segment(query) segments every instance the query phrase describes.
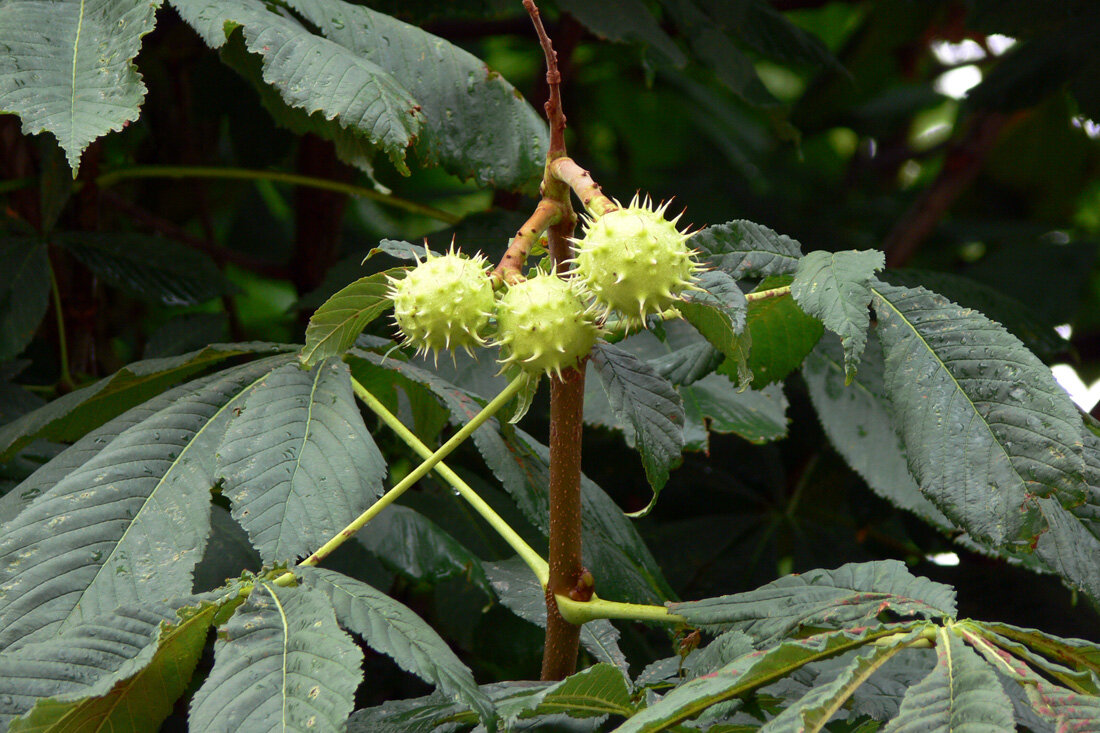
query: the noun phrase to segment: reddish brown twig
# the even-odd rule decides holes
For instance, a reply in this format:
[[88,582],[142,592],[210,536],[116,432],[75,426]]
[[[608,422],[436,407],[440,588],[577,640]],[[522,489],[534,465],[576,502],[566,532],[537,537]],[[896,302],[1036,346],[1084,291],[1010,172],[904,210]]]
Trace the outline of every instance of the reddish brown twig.
[[561,220],[561,207],[555,200],[544,198],[539,203],[535,210],[519,229],[499,263],[492,273],[494,279],[511,285],[522,280],[522,268],[532,247],[547,229]]
[[566,125],[566,119],[562,110],[560,90],[561,76],[557,62],[557,55],[542,23],[539,11],[533,0],[523,0],[523,4],[531,19],[539,39],[546,61],[546,79],[549,90],[548,99],[544,106],[550,129],[550,145],[548,155],[550,160],[565,154],[564,132]]
[[594,181],[590,173],[581,167],[572,159],[568,157],[562,157],[551,161],[548,165],[550,174],[567,185],[579,198],[588,212],[597,216],[620,208],[615,202],[603,194],[601,187]]

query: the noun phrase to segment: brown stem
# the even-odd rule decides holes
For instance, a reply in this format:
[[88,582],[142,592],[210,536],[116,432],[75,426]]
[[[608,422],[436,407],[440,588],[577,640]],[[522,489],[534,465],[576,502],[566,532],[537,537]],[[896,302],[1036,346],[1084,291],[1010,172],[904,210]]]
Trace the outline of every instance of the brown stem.
[[545,111],[550,127],[550,144],[548,156],[549,160],[565,155],[564,131],[566,126],[566,119],[562,110],[560,91],[561,76],[557,61],[557,55],[542,23],[538,9],[533,0],[523,0],[523,4],[529,15],[537,33],[546,61],[546,80],[549,90],[548,99],[544,106]]
[[522,280],[522,269],[531,248],[548,228],[561,220],[561,208],[557,201],[543,197],[527,221],[521,226],[492,274],[494,280],[512,284]]
[[562,157],[549,162],[549,172],[559,180],[569,186],[581,201],[587,211],[598,216],[620,208],[615,202],[603,194],[601,187],[594,181],[590,173],[578,165],[572,158]]

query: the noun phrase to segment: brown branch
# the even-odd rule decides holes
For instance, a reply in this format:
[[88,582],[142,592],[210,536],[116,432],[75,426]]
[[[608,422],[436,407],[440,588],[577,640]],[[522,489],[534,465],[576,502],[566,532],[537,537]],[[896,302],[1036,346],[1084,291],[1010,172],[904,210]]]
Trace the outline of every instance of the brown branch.
[[542,23],[539,11],[533,0],[523,0],[523,4],[529,15],[537,33],[546,60],[546,80],[549,90],[548,99],[544,106],[550,129],[550,145],[548,155],[549,160],[565,155],[564,131],[566,126],[566,119],[562,110],[560,90],[561,76],[557,62],[557,55],[553,48],[552,43]]
[[543,198],[527,221],[521,226],[492,274],[494,281],[512,284],[522,280],[522,268],[532,247],[547,229],[561,220],[562,214],[560,205],[552,199]]
[[601,187],[596,183],[589,172],[581,167],[572,159],[568,157],[562,157],[548,163],[549,173],[569,187],[581,201],[587,211],[597,216],[621,208],[615,202],[603,194]]

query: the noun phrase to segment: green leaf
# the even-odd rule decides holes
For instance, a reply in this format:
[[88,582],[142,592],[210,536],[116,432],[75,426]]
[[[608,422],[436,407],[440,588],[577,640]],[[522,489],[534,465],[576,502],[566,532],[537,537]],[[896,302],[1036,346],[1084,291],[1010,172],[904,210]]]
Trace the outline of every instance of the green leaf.
[[0,427],[0,460],[6,459],[33,440],[73,441],[132,407],[156,395],[188,376],[232,357],[253,354],[268,354],[286,351],[287,347],[268,343],[252,342],[231,344],[216,344],[184,355],[135,362],[88,386],[69,393],[18,419]]
[[751,591],[697,601],[671,604],[669,610],[685,617],[692,624],[744,630],[762,646],[797,632],[802,626],[834,628],[872,620],[888,610],[895,616],[933,619],[955,617],[955,592],[951,587],[911,575],[903,564],[895,559],[862,563],[850,563],[833,570],[816,570],[784,577]]
[[190,593],[193,568],[200,558],[209,531],[210,491],[215,482],[214,454],[232,409],[258,378],[294,357],[288,355],[262,360],[222,372],[141,420],[38,496],[16,519],[4,526],[0,535],[0,647],[52,637],[85,620],[123,605]]
[[883,352],[878,339],[870,339],[855,379],[849,380],[845,370],[843,349],[836,338],[824,338],[804,361],[802,375],[821,424],[832,445],[845,460],[867,483],[872,490],[896,506],[912,512],[926,521],[943,529],[953,528],[953,524],[923,495],[908,469],[904,446],[893,428],[883,382]]
[[724,357],[721,353],[705,340],[701,340],[650,360],[650,364],[659,375],[664,377],[677,386],[689,386],[713,373]]
[[[50,287],[50,266],[45,243],[32,238],[14,237],[0,240],[0,260],[6,273],[0,284],[0,362],[14,358],[29,344],[47,310]],[[4,11],[6,7],[0,10],[0,23]]]
[[[546,628],[546,593],[526,565],[516,557],[502,562],[485,563],[485,569],[495,593],[503,605],[521,618],[542,628]],[[625,672],[630,667],[618,644],[620,633],[607,619],[598,619],[582,625],[580,633],[581,644],[599,662],[611,665]]]
[[241,28],[247,49],[263,59],[263,81],[277,90],[285,103],[309,114],[317,113],[382,149],[396,166],[403,169],[406,150],[421,132],[422,116],[416,101],[404,87],[385,70],[369,59],[330,40],[314,34],[296,20],[272,10],[258,0],[172,0],[172,5],[212,49],[220,49],[237,28]]
[[1062,506],[1058,498],[1036,498],[1035,503],[1046,525],[1046,531],[1040,535],[1035,545],[1034,555],[1049,568],[1061,576],[1067,583],[1095,601],[1100,601],[1100,565],[1095,561],[1100,555],[1100,542],[1095,533],[1096,529],[1090,530],[1081,519]]
[[821,320],[826,328],[839,335],[843,346],[846,377],[849,381],[853,378],[866,344],[870,317],[871,283],[875,272],[885,266],[885,255],[880,250],[834,252],[813,251],[800,260],[791,288],[791,294],[804,312]]
[[211,259],[203,253],[166,239],[134,233],[116,232],[108,234],[79,232],[54,235],[53,241],[66,249],[106,283],[127,291],[136,297],[170,306],[186,306],[200,303],[230,291],[231,286]]
[[[521,718],[529,718],[542,715],[565,714],[577,718],[609,715],[630,716],[634,710],[629,682],[620,668],[610,664],[598,663],[524,699],[518,711]],[[516,710],[510,706],[509,712]]]
[[347,365],[337,360],[325,360],[307,372],[294,362],[272,370],[256,381],[232,418],[218,451],[217,476],[224,479],[223,494],[233,503],[232,516],[244,527],[266,563],[289,560],[307,555],[339,532],[380,496],[387,465],[366,427],[352,392]]
[[667,482],[670,469],[680,461],[683,445],[684,408],[680,396],[668,381],[661,377],[645,362],[628,352],[600,341],[592,350],[590,361],[606,392],[614,415],[624,430],[628,430],[641,457],[647,478],[654,493],[649,505],[639,515],[644,515],[652,509],[661,490]]
[[23,646],[0,654],[0,724],[7,724],[10,731],[73,730],[94,721],[98,729],[141,731],[156,729],[172,711],[174,701],[184,693],[204,647],[208,631],[218,607],[208,602],[175,610],[169,607],[124,607],[68,630],[60,637]]
[[1050,678],[1059,682],[1066,687],[1093,695],[1100,693],[1100,648],[1094,643],[1079,639],[1065,639],[1036,630],[1023,628],[996,622],[984,622],[968,620],[963,623],[987,641],[1021,659]]
[[445,642],[433,629],[410,609],[370,586],[334,571],[320,568],[299,568],[294,571],[304,578],[309,587],[318,589],[328,597],[342,626],[360,635],[372,648],[393,658],[401,668],[438,687],[448,698],[460,700],[476,712],[480,720],[488,726],[495,718],[494,706],[478,687],[469,668],[458,659]]
[[559,0],[558,5],[573,16],[600,38],[618,42],[636,42],[654,49],[676,67],[683,67],[688,60],[673,40],[665,32],[642,0],[610,0],[597,5],[581,0]]
[[[477,722],[474,715],[464,705],[456,703],[451,698],[438,691],[429,696],[400,700],[392,700],[375,707],[358,710],[348,720],[348,733],[427,733],[445,725],[472,725]],[[532,696],[556,683],[528,681],[510,681],[483,685],[479,688],[499,710],[505,706],[519,708]]]
[[921,288],[910,289],[877,284],[873,304],[880,321],[877,331],[885,352],[885,385],[908,456],[909,467],[924,492],[944,514],[983,544],[1027,550],[1046,525],[1036,498],[1055,495],[1063,503],[1081,502],[1086,492],[1078,414],[1067,394],[1054,381],[1049,369],[998,324]]
[[[770,385],[760,390],[737,390],[727,377],[719,374],[713,374],[687,387],[681,387],[680,392],[684,402],[688,425],[698,425],[702,430],[723,434],[733,433],[753,443],[760,444],[780,439],[787,435],[786,398],[780,385]],[[693,447],[698,450],[708,450],[707,443]]]
[[160,0],[109,0],[89,8],[83,0],[65,0],[45,6],[33,0],[12,0],[0,6],[0,46],[6,50],[0,59],[0,109],[20,115],[24,134],[53,133],[64,150],[75,178],[81,155],[91,142],[111,131],[117,131],[136,119],[146,90],[132,61],[139,52],[142,37],[153,29]]
[[721,270],[709,270],[701,275],[697,284],[703,291],[690,291],[678,308],[686,320],[731,362],[742,359],[747,348],[746,338],[740,336],[744,331],[746,323],[747,302],[736,282],[729,274]]
[[802,64],[830,68],[840,68],[839,62],[818,37],[794,24],[766,0],[751,0],[747,3],[728,3],[723,0],[703,0],[719,18],[723,10],[733,7],[744,6],[744,18],[739,18],[735,10],[732,28],[728,24],[726,29],[738,33],[738,38],[764,55],[791,64]]
[[366,326],[393,305],[387,294],[390,289],[389,280],[403,276],[406,268],[395,268],[361,278],[340,290],[319,307],[312,316],[306,329],[305,343],[300,355],[303,364],[311,366],[328,357],[341,355],[349,349]]
[[365,7],[336,0],[290,0],[290,6],[353,56],[386,70],[416,99],[423,121],[415,147],[422,164],[437,164],[463,179],[472,178],[481,186],[534,191],[542,176],[548,142],[548,129],[541,117],[501,75],[467,52],[416,27]]
[[902,701],[898,715],[886,725],[883,733],[926,733],[934,731],[979,730],[986,732],[1015,730],[1013,706],[992,668],[948,628],[939,628],[936,642],[938,663],[931,673],[921,682],[909,689]]
[[694,679],[675,688],[654,704],[636,714],[617,729],[615,733],[648,733],[663,730],[697,715],[712,705],[735,697],[783,678],[799,667],[861,647],[875,639],[909,631],[918,624],[899,624],[894,625],[866,627],[856,630],[844,630],[819,634],[808,638],[784,642],[776,646],[743,655],[713,673]]
[[324,592],[308,587],[284,588],[265,582],[256,584],[246,601],[220,630],[214,649],[214,666],[209,676],[196,693],[190,706],[189,725],[190,731],[263,730],[299,730],[340,731],[353,708],[354,693],[362,678],[362,651],[337,624],[332,605]]
[[735,279],[754,278],[763,278],[779,274],[790,274],[795,272],[802,254],[799,243],[764,226],[745,220],[734,220],[724,224],[707,227],[693,236],[690,242],[708,263],[725,271]]

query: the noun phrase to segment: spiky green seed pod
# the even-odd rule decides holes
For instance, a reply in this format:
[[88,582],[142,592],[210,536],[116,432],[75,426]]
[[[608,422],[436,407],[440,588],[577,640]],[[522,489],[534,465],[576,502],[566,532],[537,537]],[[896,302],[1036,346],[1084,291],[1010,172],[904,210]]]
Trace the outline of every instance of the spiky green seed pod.
[[497,304],[497,341],[501,346],[501,364],[515,364],[530,373],[556,373],[560,378],[562,370],[576,365],[591,350],[600,331],[591,320],[582,301],[570,285],[555,274],[539,273],[524,281],[511,286]]
[[654,209],[649,199],[641,203],[636,195],[629,207],[613,210],[587,223],[584,238],[574,241],[575,249],[573,274],[594,299],[593,305],[603,318],[613,311],[619,311],[628,322],[641,325],[648,314],[660,312],[674,305],[684,290],[694,288],[696,274],[700,267],[694,258],[696,253],[686,244],[690,234],[677,230],[678,216],[670,221],[663,218],[667,204]]
[[418,354],[432,350],[436,355],[443,349],[465,348],[469,352],[473,345],[484,346],[482,335],[494,308],[494,293],[486,268],[486,260],[480,254],[472,258],[456,253],[453,248],[447,255],[435,256],[429,254],[402,278],[392,280],[389,295],[394,304],[394,319],[408,345],[415,346]]

